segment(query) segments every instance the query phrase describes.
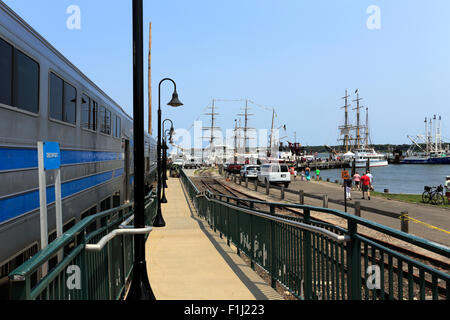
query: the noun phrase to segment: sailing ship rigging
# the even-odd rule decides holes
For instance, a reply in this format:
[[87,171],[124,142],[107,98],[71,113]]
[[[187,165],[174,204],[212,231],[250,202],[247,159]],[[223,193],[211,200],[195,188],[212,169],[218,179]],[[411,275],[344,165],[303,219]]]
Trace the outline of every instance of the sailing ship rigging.
[[354,160],[357,168],[362,168],[366,167],[368,162],[370,167],[388,166],[388,162],[384,155],[376,152],[374,148],[370,146],[371,141],[369,131],[369,123],[368,108],[365,108],[366,114],[366,124],[361,124],[361,111],[364,107],[359,103],[362,99],[359,95],[359,90],[354,91],[358,98],[352,102],[356,102],[356,107],[351,110],[356,110],[356,125],[350,124],[349,117],[349,110],[350,108],[348,90],[346,90],[346,94],[343,98],[345,101],[345,118],[344,125],[339,127],[340,133],[343,138],[338,140],[343,141],[343,145],[345,152],[342,156],[346,159],[352,161]]

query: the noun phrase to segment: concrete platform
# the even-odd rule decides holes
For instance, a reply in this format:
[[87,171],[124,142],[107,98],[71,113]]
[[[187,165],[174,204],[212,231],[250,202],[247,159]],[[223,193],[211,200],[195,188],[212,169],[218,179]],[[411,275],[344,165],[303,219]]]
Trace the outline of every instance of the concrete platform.
[[169,178],[166,194],[169,203],[162,205],[163,216],[167,226],[163,228],[155,228],[150,235],[146,244],[146,258],[149,278],[154,294],[158,300],[282,300],[281,296],[267,284],[237,255],[236,251],[226,245],[226,240],[222,239],[210,229],[206,222],[198,217],[195,211],[191,212],[189,202],[179,179]]

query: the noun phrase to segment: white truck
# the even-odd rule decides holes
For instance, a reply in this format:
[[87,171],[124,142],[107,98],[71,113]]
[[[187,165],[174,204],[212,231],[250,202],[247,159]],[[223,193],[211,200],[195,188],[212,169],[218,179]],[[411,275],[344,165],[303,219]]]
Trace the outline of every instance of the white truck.
[[288,165],[275,163],[271,163],[269,164],[265,164],[260,167],[260,171],[258,173],[258,181],[262,183],[283,184],[287,189],[291,181],[291,176]]

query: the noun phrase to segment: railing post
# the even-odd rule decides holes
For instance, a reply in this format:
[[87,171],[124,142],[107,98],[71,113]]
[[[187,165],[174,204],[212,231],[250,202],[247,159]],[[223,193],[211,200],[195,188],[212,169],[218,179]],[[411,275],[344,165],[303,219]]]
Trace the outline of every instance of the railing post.
[[269,195],[270,193],[270,184],[269,180],[266,180],[266,195]]
[[350,300],[361,300],[361,248],[360,241],[357,237],[357,223],[352,220],[348,220],[348,232],[351,239],[347,244],[347,248],[348,274],[348,291]]
[[30,279],[29,277],[25,277],[25,279],[20,281],[11,281],[11,294],[10,296],[11,300],[30,300],[31,298],[31,288]]
[[229,214],[230,208],[226,207],[221,205],[221,207],[224,207],[227,213],[227,244],[230,248],[231,241],[230,240],[230,212]]
[[257,193],[258,190],[258,179],[255,179],[254,182],[254,188]]
[[303,190],[299,190],[299,203],[302,205],[304,205],[304,192]]
[[324,208],[328,208],[328,195],[323,195],[323,206]]
[[361,217],[361,203],[360,201],[356,201],[355,204],[355,216],[360,217]]
[[[307,230],[304,230],[305,239],[304,248],[304,267],[305,265],[304,272],[305,272],[304,277],[304,300],[313,300],[312,293],[312,259],[311,236],[311,232]],[[304,224],[310,224],[310,209],[304,209]]]
[[248,183],[249,181],[247,176],[245,179],[245,187],[248,188]]
[[281,200],[284,200],[285,198],[285,187],[283,184],[281,187]]
[[[275,238],[276,240],[275,233],[275,221],[271,220],[270,219],[271,227],[271,287],[275,289],[276,287],[276,247]],[[272,204],[270,207],[270,212],[271,214],[275,214],[275,208]]]
[[[82,299],[84,300],[88,300],[90,299],[89,295],[88,284],[88,270],[89,266],[87,262],[87,256],[86,258],[87,253],[85,248],[81,253],[80,258],[80,263],[82,267],[82,280],[81,286],[82,294]],[[124,284],[126,280],[125,267],[125,260],[126,256],[125,252],[123,252],[122,257],[122,264],[124,272],[123,276],[124,282]],[[86,244],[86,233],[82,232],[78,238],[77,236],[77,241],[82,242],[80,243]],[[125,250],[124,240],[126,236],[121,237],[122,241],[122,245]]]
[[409,213],[407,211],[403,211],[405,212],[402,212],[400,217],[401,221],[401,231],[407,233],[409,233]]

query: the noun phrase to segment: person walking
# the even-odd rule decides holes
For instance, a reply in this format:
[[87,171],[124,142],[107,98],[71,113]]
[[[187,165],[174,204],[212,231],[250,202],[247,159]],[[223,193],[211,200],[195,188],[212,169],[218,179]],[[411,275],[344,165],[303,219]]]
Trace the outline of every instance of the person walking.
[[309,181],[311,180],[310,172],[310,168],[308,166],[305,170],[305,172],[306,180]]
[[344,182],[344,186],[346,189],[346,199],[348,200],[352,200],[351,194],[352,186],[352,179],[345,179]]
[[365,199],[365,194],[366,192],[368,196],[368,200],[371,200],[370,195],[370,189],[371,181],[370,177],[366,174],[365,174],[361,177],[360,182],[361,180],[362,194],[362,199]]
[[318,167],[316,170],[316,181],[319,181],[320,173],[320,171]]
[[450,202],[450,176],[448,176],[446,177],[445,188],[446,196],[449,204]]
[[353,177],[353,180],[356,190],[360,191],[360,183],[361,177],[358,173],[357,171]]
[[367,171],[366,175],[367,173],[367,175],[370,179],[370,190],[374,191],[373,186],[373,181],[374,177],[373,176],[370,172],[371,171]]

